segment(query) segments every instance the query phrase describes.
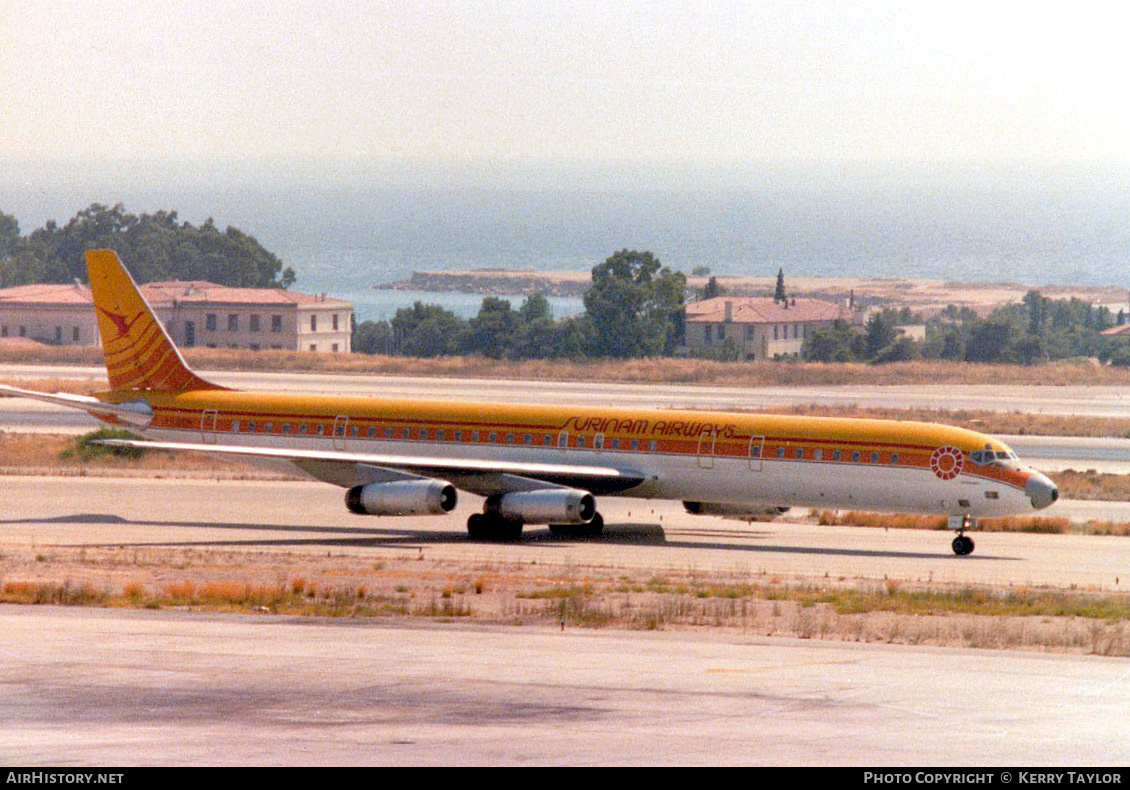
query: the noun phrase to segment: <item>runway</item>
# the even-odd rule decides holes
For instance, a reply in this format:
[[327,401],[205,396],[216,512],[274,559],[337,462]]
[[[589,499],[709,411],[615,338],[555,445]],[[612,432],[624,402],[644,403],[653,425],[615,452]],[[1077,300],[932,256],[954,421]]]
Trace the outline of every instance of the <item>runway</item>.
[[1130,758],[1130,671],[1125,660],[687,634],[426,625],[159,612],[0,606],[0,627],[5,635],[0,693],[0,762],[20,766],[241,765],[643,765],[1080,766],[1125,765]]
[[[1095,536],[974,533],[978,549],[969,557],[957,558],[950,549],[951,532],[822,526],[790,518],[752,524],[687,514],[679,503],[603,498],[598,503],[607,523],[604,538],[593,541],[560,541],[542,527],[530,526],[516,544],[479,543],[466,539],[466,516],[481,509],[481,499],[463,495],[456,510],[443,516],[389,518],[356,516],[346,510],[341,489],[322,483],[82,478],[3,477],[4,501],[0,518],[0,547],[164,547],[279,552],[325,556],[327,552],[381,558],[390,554],[420,556],[436,562],[525,563],[551,569],[588,567],[715,572],[744,575],[748,578],[886,580],[943,584],[993,584],[1124,591],[1130,589],[1130,545],[1123,538]],[[1047,512],[1070,515],[1078,505],[1095,517],[1125,515],[1130,521],[1129,505],[1063,501]]]
[[[1124,659],[774,638],[732,631],[634,632],[429,622],[419,618],[352,621],[171,611],[122,611],[0,606],[4,661],[0,666],[0,758],[10,765],[230,764],[519,764],[1118,765],[1130,758],[1130,664]],[[220,552],[238,569],[241,556],[268,554],[333,563],[361,558],[376,569],[393,558],[419,558],[429,567],[520,564],[555,578],[592,570],[628,576],[696,574],[803,583],[979,585],[1124,592],[1130,584],[1130,553],[1124,538],[976,533],[977,551],[964,559],[951,554],[948,533],[819,526],[797,518],[751,524],[687,515],[679,504],[601,498],[607,535],[593,541],[562,541],[535,526],[514,545],[474,543],[465,537],[465,519],[481,502],[467,495],[448,517],[370,518],[347,513],[340,488],[314,483],[59,477],[2,477],[0,562],[23,556],[30,567],[49,568],[53,552],[111,552],[121,560],[113,568],[89,562],[85,578],[107,585],[160,551]],[[722,408],[756,399],[842,397],[816,391],[762,391],[540,384],[441,382],[422,380],[215,374],[225,383],[256,388],[440,396],[455,391],[469,398]],[[1080,467],[1123,464],[1124,440],[1085,442],[1022,438],[1017,450]],[[0,398],[0,424],[9,429],[86,432],[92,421],[41,405]],[[1130,521],[1130,504],[1060,501],[1048,514]],[[1030,411],[1071,409],[1092,392],[1084,387],[1073,394],[1061,388],[1026,388]],[[844,396],[918,404],[931,393],[862,388]],[[1099,408],[1118,415],[1120,395],[1104,392]],[[955,387],[954,402],[979,402],[973,393]]]
[[[976,410],[1113,417],[1130,417],[1130,393],[1118,386],[1004,386],[962,385],[738,387],[579,381],[572,382],[342,374],[200,371],[202,376],[221,385],[254,390],[436,399],[464,399],[485,401],[580,404],[640,408],[667,408],[753,411],[770,407],[813,404],[843,406]],[[0,364],[0,379],[65,379],[105,381],[104,367]]]
[[[1118,387],[1029,387],[987,388],[979,386],[849,387],[796,387],[735,388],[658,385],[576,382],[516,381],[330,374],[254,373],[219,371],[201,374],[223,385],[262,391],[310,392],[387,397],[477,400],[487,402],[525,402],[645,408],[708,409],[754,411],[760,408],[802,405],[966,409],[1130,418],[1130,397]],[[1130,473],[1130,439],[1014,436],[1001,436],[1023,459],[1045,472],[1071,468],[1123,474]],[[30,433],[83,434],[99,424],[83,413],[49,404],[14,398],[0,398],[0,424],[4,429]],[[0,364],[0,379],[52,379],[105,380],[105,369],[99,367],[39,366]]]
[[[1,606],[0,761],[20,765],[242,764],[543,764],[1122,765],[1130,755],[1130,664],[1123,659],[769,638],[737,632],[629,632],[399,620],[331,620],[277,616],[224,616],[198,612]],[[1130,557],[1121,538],[983,534],[972,557],[954,557],[947,533],[830,527],[784,522],[748,525],[683,514],[677,506],[604,499],[608,537],[590,541],[560,541],[533,527],[514,545],[478,544],[465,538],[464,517],[478,504],[470,498],[448,517],[390,519],[355,516],[344,510],[340,489],[317,483],[6,477],[0,521],[0,558],[30,557],[24,567],[49,568],[55,552],[88,553],[86,576],[95,586],[130,577],[137,566],[174,581],[210,550],[237,570],[244,555],[278,553],[300,569],[303,556],[330,568],[348,558],[367,558],[372,569],[404,556],[428,568],[525,566],[551,578],[584,578],[588,568],[640,578],[674,572],[785,580],[1016,584],[1113,591],[1130,585]],[[157,549],[180,551],[177,564],[153,567]],[[110,549],[117,561],[94,563],[95,552]]]

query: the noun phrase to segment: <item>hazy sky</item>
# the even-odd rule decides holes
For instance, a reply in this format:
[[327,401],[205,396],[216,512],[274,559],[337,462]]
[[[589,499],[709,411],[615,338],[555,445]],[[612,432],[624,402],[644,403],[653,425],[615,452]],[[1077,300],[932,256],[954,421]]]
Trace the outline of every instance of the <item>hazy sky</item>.
[[1025,161],[1130,166],[1130,7],[1122,3],[956,2],[671,2],[467,2],[462,0],[365,2],[0,0],[0,158],[18,162],[94,160],[497,161],[728,163],[774,160],[884,160],[909,163]]

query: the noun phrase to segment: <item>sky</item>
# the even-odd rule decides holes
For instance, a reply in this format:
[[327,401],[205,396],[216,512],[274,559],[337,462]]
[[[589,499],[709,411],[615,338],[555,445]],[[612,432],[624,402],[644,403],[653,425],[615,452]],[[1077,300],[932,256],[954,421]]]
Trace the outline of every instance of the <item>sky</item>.
[[0,0],[0,160],[11,166],[201,167],[220,162],[236,168],[251,163],[328,172],[389,165],[470,166],[546,163],[567,168],[640,164],[652,167],[724,168],[777,163],[936,165],[1022,162],[1048,166],[1130,170],[1129,5],[1111,2],[770,2],[706,0],[472,2],[394,0],[389,2]]

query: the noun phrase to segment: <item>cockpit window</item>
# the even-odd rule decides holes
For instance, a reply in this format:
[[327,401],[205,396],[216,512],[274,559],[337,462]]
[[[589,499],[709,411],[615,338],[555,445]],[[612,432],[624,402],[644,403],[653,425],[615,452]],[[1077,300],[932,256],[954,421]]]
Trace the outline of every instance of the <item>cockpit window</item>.
[[1014,452],[1010,451],[985,449],[986,450],[979,450],[971,451],[969,455],[971,461],[976,464],[983,465],[1003,466],[1013,468],[1019,466],[1019,458]]

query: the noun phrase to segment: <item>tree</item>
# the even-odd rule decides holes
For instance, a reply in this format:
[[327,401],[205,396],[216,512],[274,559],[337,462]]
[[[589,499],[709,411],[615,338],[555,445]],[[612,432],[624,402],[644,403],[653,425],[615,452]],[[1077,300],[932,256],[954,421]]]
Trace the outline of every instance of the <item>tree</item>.
[[411,308],[400,308],[390,322],[395,334],[399,336],[400,353],[407,356],[432,357],[457,354],[459,350],[459,341],[466,328],[465,323],[456,315],[438,305],[424,303],[416,301]]
[[19,225],[15,217],[0,211],[0,262],[9,259],[15,252],[20,241]]
[[486,297],[482,301],[478,314],[468,322],[467,332],[462,335],[462,350],[467,353],[479,353],[490,358],[501,359],[512,340],[519,323],[519,314],[512,310],[509,301],[495,297]]
[[711,276],[705,286],[697,291],[696,297],[700,302],[708,299],[719,297],[727,293],[727,289],[719,284],[716,277]]
[[388,355],[392,353],[392,328],[388,321],[362,321],[355,326],[352,341],[352,350],[357,353]]
[[787,302],[787,296],[783,273],[783,267],[778,271],[774,300],[776,302]]
[[892,320],[886,314],[884,310],[873,314],[868,320],[865,326],[865,355],[868,360],[878,360],[885,350],[895,343],[898,337],[898,332]]
[[662,266],[650,252],[631,251],[624,249],[593,268],[591,288],[584,295],[585,312],[592,330],[590,350],[594,356],[608,356],[624,358],[654,356],[671,350],[679,337],[679,321],[686,285],[685,275]]
[[[211,217],[200,227],[178,221],[176,212],[164,211],[136,216],[127,212],[121,203],[110,207],[95,203],[79,212],[62,227],[51,221],[19,242],[19,252],[0,272],[0,286],[37,282],[68,282],[86,277],[83,253],[88,249],[103,248],[115,250],[128,265],[135,279],[140,282],[159,280],[208,280],[219,284],[240,287],[289,287],[296,279],[294,272],[251,236],[234,227],[219,231]],[[0,213],[0,261],[4,261],[2,217]]]
[[815,330],[804,346],[804,358],[809,361],[830,363],[835,362],[849,362],[858,360],[863,352],[863,338],[852,330],[851,326],[846,321],[836,320],[831,327]]

